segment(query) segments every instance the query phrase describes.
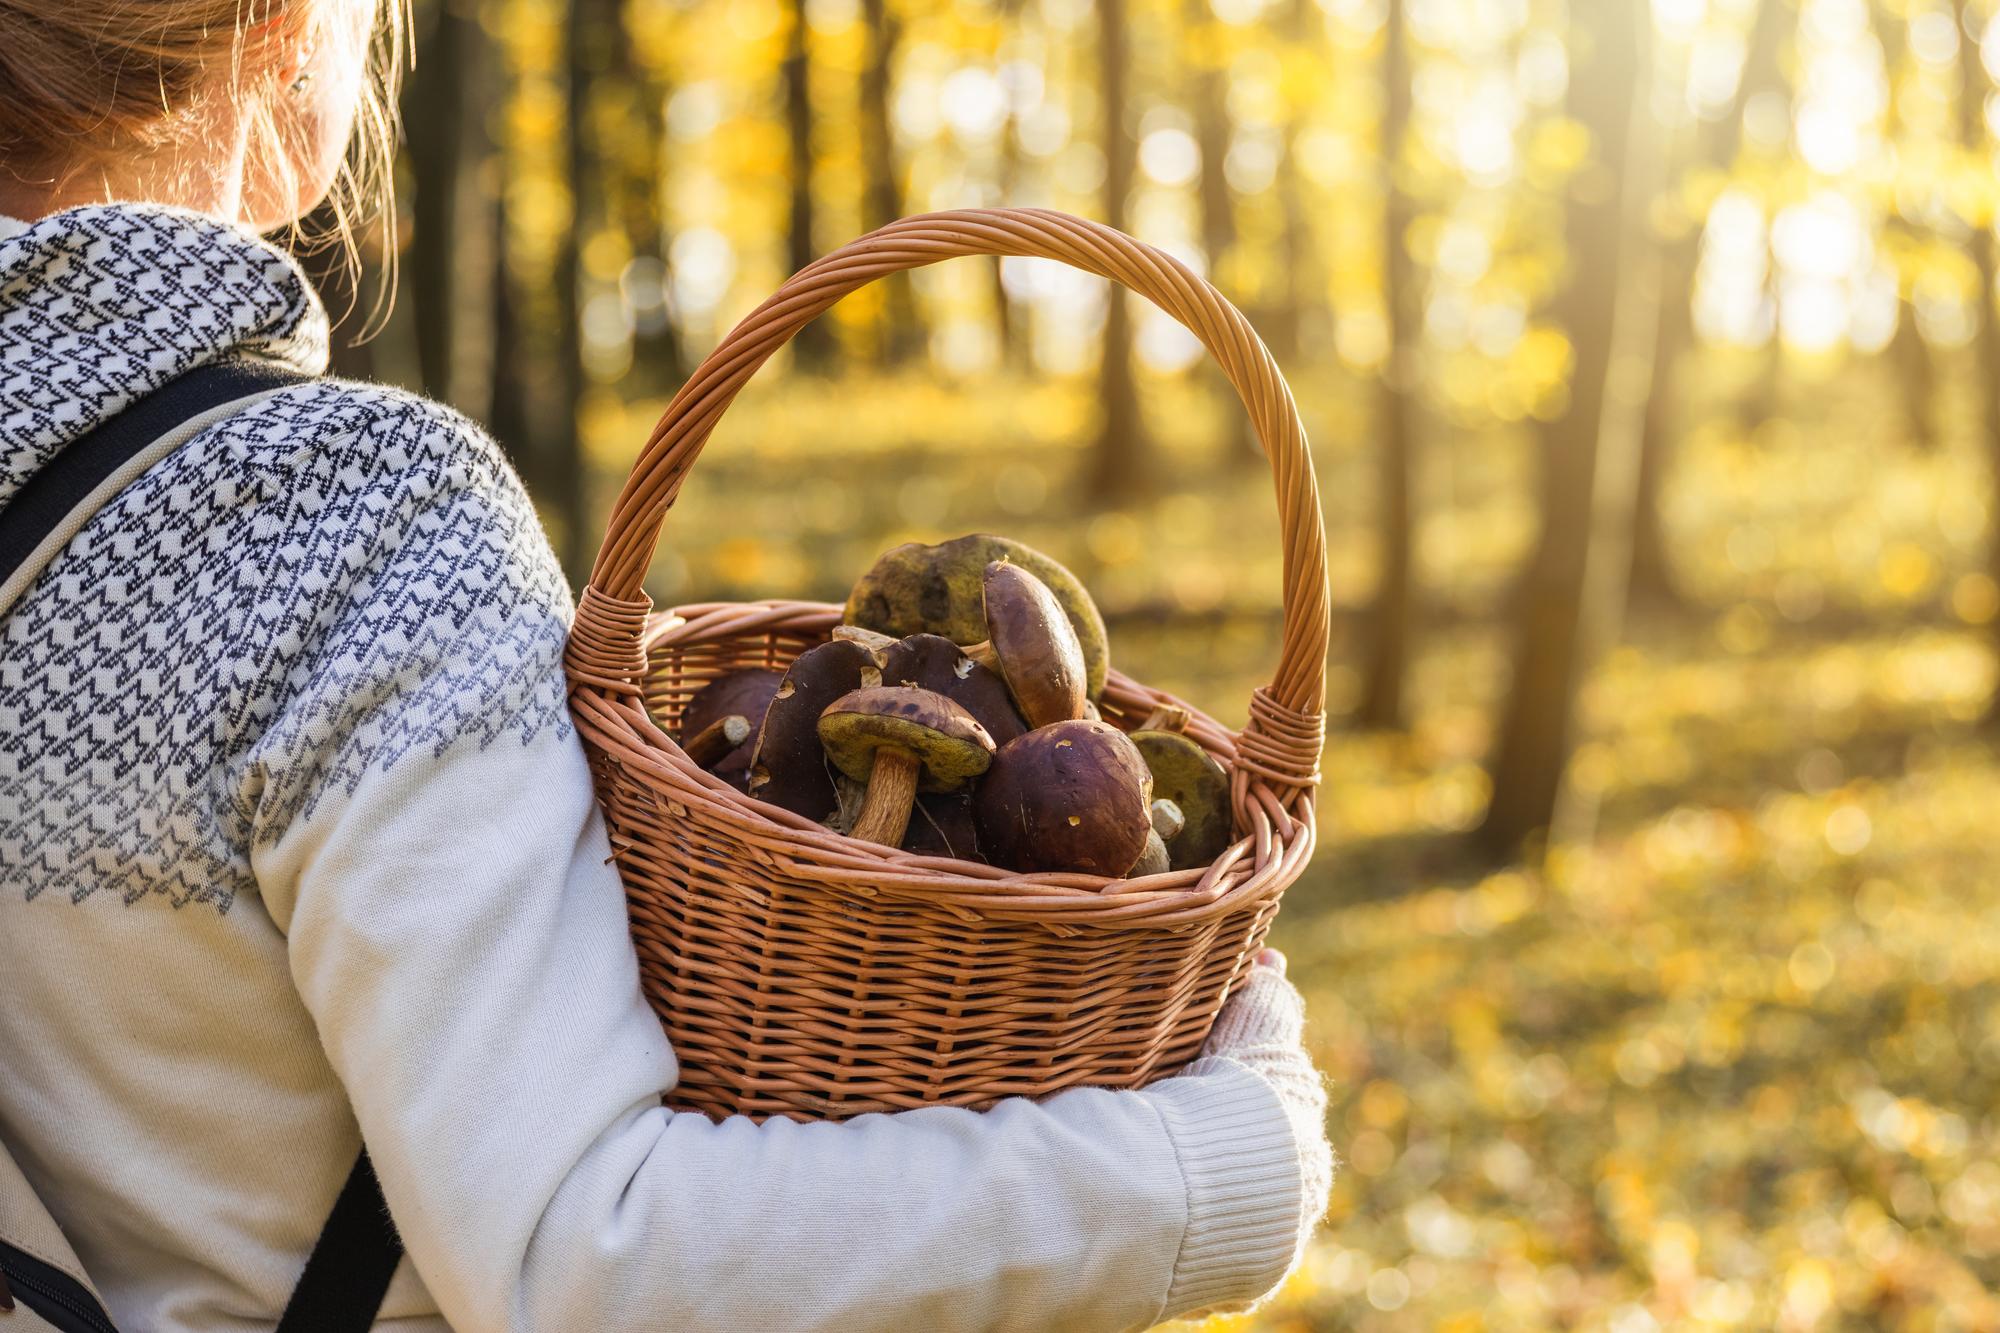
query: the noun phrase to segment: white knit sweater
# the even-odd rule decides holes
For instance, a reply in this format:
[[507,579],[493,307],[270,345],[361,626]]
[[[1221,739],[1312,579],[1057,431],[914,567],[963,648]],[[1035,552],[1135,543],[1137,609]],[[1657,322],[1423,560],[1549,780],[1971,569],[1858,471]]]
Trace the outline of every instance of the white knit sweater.
[[[126,1330],[269,1329],[364,1135],[408,1251],[383,1312],[387,1327],[476,1330],[1117,1329],[1258,1297],[1286,1272],[1325,1185],[1301,1183],[1317,1130],[1293,1131],[1273,1081],[1222,1057],[1137,1095],[1084,1090],[977,1114],[939,1109],[833,1125],[715,1123],[661,1108],[675,1059],[640,995],[618,880],[565,703],[559,660],[571,602],[524,494],[494,445],[454,413],[382,387],[323,381],[286,390],[194,438],[101,511],[0,624],[0,1138],[47,1199]],[[250,236],[189,213],[122,205],[59,213],[0,241],[0,503],[90,425],[193,365],[236,351],[320,371],[327,351],[323,312],[290,260]]]

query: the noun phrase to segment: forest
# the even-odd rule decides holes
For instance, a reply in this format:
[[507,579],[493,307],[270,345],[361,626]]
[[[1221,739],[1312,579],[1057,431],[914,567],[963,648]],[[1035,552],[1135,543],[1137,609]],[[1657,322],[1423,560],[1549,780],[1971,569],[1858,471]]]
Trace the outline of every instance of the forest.
[[[1006,204],[1062,208],[1131,232],[1190,264],[1247,313],[1287,374],[1312,439],[1332,560],[1335,632],[1319,855],[1275,927],[1311,1006],[1310,1042],[1330,1079],[1341,1176],[1311,1262],[1272,1307],[1215,1329],[1996,1328],[2000,1318],[2000,953],[1996,635],[2000,633],[2000,332],[1996,320],[2000,25],[1982,0],[415,0],[396,215],[360,236],[358,268],[333,244],[298,243],[335,314],[337,371],[417,387],[480,420],[510,453],[580,588],[617,489],[666,398],[732,324],[813,257],[906,213]],[[648,584],[655,603],[788,596],[841,600],[853,575],[891,543],[999,530],[1057,554],[1097,592],[1120,666],[1238,725],[1276,655],[1281,561],[1268,473],[1241,408],[1192,335],[1154,308],[1046,261],[954,261],[863,289],[806,330],[729,412],[670,519]]]

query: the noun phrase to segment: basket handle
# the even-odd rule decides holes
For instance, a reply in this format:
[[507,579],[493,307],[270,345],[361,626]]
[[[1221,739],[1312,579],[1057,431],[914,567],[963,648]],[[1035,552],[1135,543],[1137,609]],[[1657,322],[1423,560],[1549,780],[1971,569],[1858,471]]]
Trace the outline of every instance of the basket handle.
[[641,639],[650,605],[642,584],[669,509],[719,419],[757,369],[804,326],[848,293],[887,275],[959,256],[1021,256],[1053,259],[1103,277],[1144,295],[1195,333],[1224,371],[1245,405],[1272,467],[1283,536],[1284,620],[1280,657],[1272,682],[1253,696],[1250,721],[1239,742],[1238,764],[1296,792],[1315,785],[1324,730],[1324,683],[1329,627],[1325,540],[1312,461],[1292,393],[1274,360],[1245,317],[1215,289],[1172,256],[1109,227],[1050,209],[965,209],[904,218],[859,238],[800,270],[725,336],[670,401],[613,507],[605,538],[581,601],[565,661],[574,683],[627,693],[635,690],[646,664]]

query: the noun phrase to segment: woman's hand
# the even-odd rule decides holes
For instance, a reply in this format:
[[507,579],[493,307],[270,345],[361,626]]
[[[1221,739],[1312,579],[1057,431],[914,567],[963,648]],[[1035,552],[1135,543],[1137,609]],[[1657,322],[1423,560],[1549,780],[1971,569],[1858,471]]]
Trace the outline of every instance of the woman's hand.
[[1226,1003],[1203,1049],[1203,1058],[1224,1058],[1247,1067],[1272,1089],[1286,1113],[1298,1150],[1304,1201],[1301,1218],[1300,1248],[1325,1212],[1334,1172],[1334,1158],[1325,1127],[1327,1098],[1322,1078],[1302,1045],[1304,1012],[1302,996],[1286,978],[1286,958],[1274,948],[1261,951],[1246,977]]

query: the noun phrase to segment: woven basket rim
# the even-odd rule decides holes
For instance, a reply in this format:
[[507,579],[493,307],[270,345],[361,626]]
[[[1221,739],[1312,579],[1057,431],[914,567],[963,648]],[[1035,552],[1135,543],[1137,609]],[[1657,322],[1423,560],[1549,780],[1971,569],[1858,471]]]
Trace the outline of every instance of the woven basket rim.
[[[952,858],[920,854],[848,838],[790,811],[751,797],[696,766],[642,703],[597,688],[575,691],[573,712],[588,739],[673,802],[762,828],[785,840],[796,861],[812,864],[814,876],[861,896],[955,901],[972,913],[1004,907],[1078,921],[1143,920],[1156,926],[1163,916],[1188,924],[1235,910],[1247,899],[1279,891],[1287,877],[1263,872],[1288,863],[1290,844],[1314,841],[1310,794],[1299,794],[1290,808],[1282,807],[1269,782],[1247,774],[1251,828],[1209,866],[1129,880],[1088,874],[1023,872]],[[830,603],[768,599],[745,603],[699,602],[669,608],[652,616],[642,639],[649,650],[682,645],[674,636],[734,610],[746,612],[753,626],[769,611],[796,630],[839,624],[841,608]],[[1191,713],[1188,734],[1235,774],[1234,735],[1201,709],[1112,668],[1105,697],[1179,703]],[[699,631],[687,644],[709,642]]]

